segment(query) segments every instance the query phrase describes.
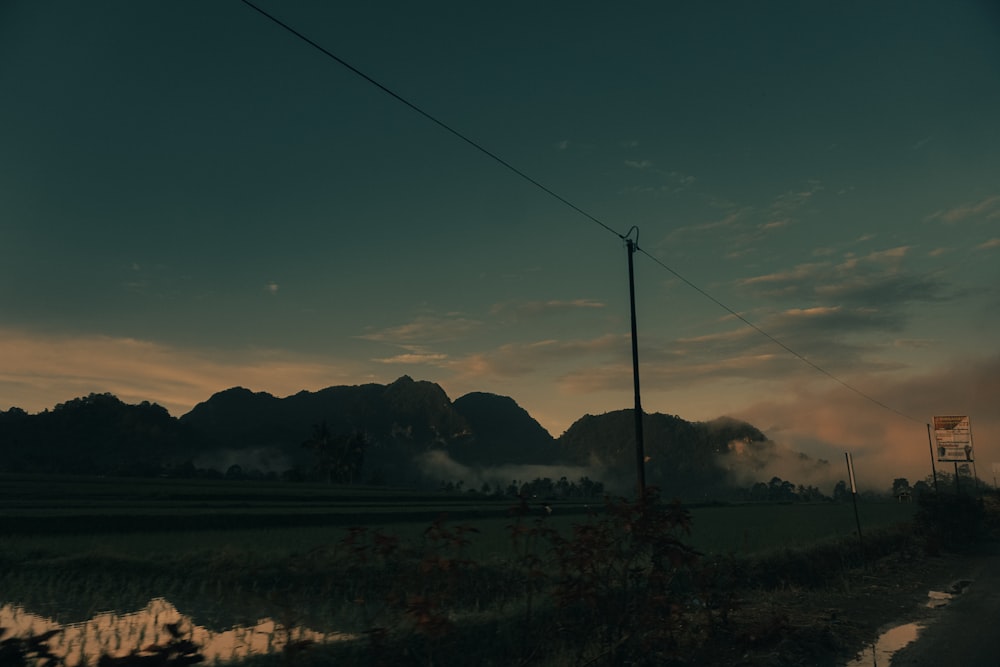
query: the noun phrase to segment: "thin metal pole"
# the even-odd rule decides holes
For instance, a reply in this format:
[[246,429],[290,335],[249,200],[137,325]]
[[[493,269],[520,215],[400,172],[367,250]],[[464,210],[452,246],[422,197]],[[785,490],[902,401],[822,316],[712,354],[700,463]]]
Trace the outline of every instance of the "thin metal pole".
[[851,486],[853,506],[857,529],[860,550],[862,558],[864,558],[864,545],[861,526],[857,504],[857,490],[851,454],[845,451],[845,457]]
[[632,353],[634,388],[634,403],[637,479],[637,500],[642,501],[645,495],[645,459],[643,437],[643,414],[641,406],[639,372],[635,295],[633,257],[636,248],[635,243],[630,239],[626,239],[628,255],[629,286],[630,296]]
[[927,428],[928,440],[930,452],[932,468],[932,473],[934,485],[934,489],[936,494],[939,492],[936,471],[934,452],[931,435],[931,427],[930,423],[926,423]]

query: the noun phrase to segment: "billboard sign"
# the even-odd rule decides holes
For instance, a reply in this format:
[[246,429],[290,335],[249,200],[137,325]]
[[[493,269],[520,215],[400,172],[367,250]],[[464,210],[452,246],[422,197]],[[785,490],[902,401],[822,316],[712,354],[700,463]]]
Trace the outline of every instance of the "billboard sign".
[[970,462],[974,460],[973,444],[969,416],[934,416],[934,430],[937,447],[937,461]]

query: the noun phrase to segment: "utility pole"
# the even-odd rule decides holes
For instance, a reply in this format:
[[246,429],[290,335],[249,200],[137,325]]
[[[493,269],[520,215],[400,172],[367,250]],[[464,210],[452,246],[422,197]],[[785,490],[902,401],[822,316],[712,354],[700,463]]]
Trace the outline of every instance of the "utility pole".
[[931,458],[933,482],[934,482],[934,488],[936,495],[938,492],[938,485],[935,462],[935,457],[931,434],[931,426],[929,422],[926,425]]
[[636,238],[634,242],[630,237],[625,239],[628,255],[629,284],[631,315],[631,329],[634,395],[634,406],[637,474],[637,500],[641,502],[645,495],[645,459],[643,437],[643,413],[641,407],[636,316],[634,277],[633,256],[637,248],[638,228],[632,227],[636,232]]

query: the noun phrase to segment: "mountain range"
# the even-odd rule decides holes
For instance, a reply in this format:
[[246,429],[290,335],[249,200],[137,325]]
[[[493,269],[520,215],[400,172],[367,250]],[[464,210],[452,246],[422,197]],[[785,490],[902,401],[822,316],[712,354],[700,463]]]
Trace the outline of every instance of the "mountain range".
[[[154,403],[126,404],[110,394],[91,394],[33,415],[16,408],[0,413],[0,472],[25,472],[154,475],[184,469],[245,470],[306,475],[353,435],[364,447],[352,460],[351,481],[427,487],[464,474],[477,481],[543,472],[555,477],[582,472],[605,482],[609,489],[635,485],[634,413],[629,409],[582,417],[556,439],[511,398],[477,391],[452,401],[438,384],[404,376],[387,385],[335,386],[313,392],[305,391],[283,398],[238,387],[219,392],[178,418]],[[692,423],[671,414],[644,414],[646,481],[688,498],[711,497],[730,483],[726,472],[736,449],[758,448],[766,452],[767,436],[747,422],[726,418]]]

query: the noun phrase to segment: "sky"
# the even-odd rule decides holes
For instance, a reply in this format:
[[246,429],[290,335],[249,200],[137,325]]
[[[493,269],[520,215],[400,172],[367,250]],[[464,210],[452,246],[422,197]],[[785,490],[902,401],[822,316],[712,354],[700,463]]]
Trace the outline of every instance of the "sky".
[[633,407],[627,238],[638,241],[634,261],[642,407],[697,422],[726,415],[750,421],[784,448],[841,463],[852,452],[859,484],[881,487],[900,475],[916,481],[931,473],[927,425],[935,415],[970,415],[980,477],[989,481],[1000,446],[1000,5],[985,0],[869,2],[384,2],[254,1],[258,6],[420,110],[425,116],[238,0],[47,2],[8,0],[0,6],[0,408],[38,412],[91,392],[111,392],[126,402],[155,401],[178,417],[219,390],[239,386],[280,396],[332,386],[391,382],[403,375],[438,383],[453,400],[474,390],[511,396],[556,437],[581,416]]

